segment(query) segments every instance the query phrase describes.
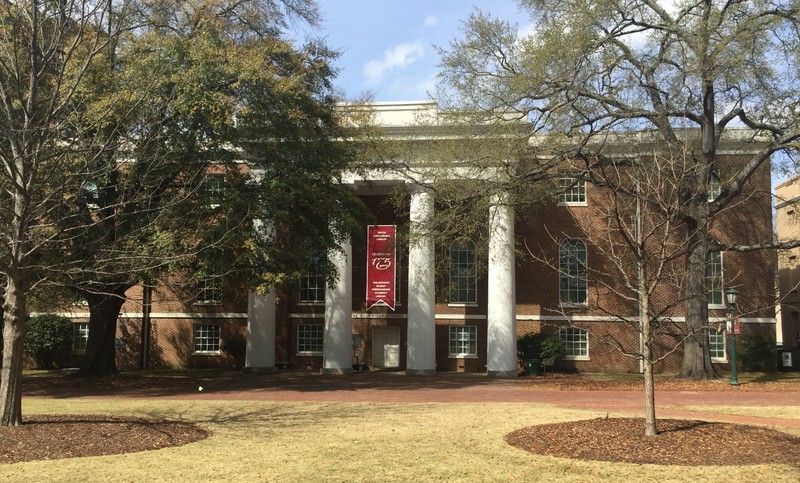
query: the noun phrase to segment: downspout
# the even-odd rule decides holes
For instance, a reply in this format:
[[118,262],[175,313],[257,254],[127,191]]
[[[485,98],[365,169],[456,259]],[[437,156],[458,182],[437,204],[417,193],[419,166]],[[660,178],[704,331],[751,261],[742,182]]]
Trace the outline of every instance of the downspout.
[[147,369],[149,354],[148,354],[150,334],[151,322],[152,290],[152,286],[145,284],[143,286],[142,320],[141,347],[141,358],[140,365],[141,369]]

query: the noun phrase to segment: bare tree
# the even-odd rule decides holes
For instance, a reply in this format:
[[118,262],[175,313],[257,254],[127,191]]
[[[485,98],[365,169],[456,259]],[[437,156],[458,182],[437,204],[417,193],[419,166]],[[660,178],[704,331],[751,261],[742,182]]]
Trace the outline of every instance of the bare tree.
[[[707,320],[704,280],[709,222],[741,194],[744,184],[778,152],[792,152],[800,136],[800,121],[795,101],[800,93],[798,4],[792,1],[759,1],[733,2],[706,0],[682,2],[672,8],[652,0],[584,2],[573,1],[521,0],[519,6],[530,15],[532,23],[524,35],[518,27],[476,11],[465,24],[463,38],[452,42],[443,52],[441,100],[492,116],[514,112],[530,122],[529,133],[556,136],[555,144],[564,147],[564,157],[579,157],[590,140],[620,131],[650,131],[671,154],[686,153],[690,176],[684,176],[679,191],[688,252],[685,261],[684,296],[687,334],[697,334],[685,340],[682,377],[707,378],[715,376],[700,329]],[[718,165],[719,144],[726,133],[739,126],[751,128],[752,137],[740,139],[743,146],[759,137],[766,142],[736,166],[723,171]],[[721,192],[711,203],[708,195],[715,173],[720,173]],[[688,145],[682,131],[694,127],[700,135]]]

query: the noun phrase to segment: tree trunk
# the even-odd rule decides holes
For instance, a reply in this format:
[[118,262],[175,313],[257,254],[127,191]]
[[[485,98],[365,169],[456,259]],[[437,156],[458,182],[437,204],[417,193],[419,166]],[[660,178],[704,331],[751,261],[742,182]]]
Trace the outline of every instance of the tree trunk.
[[89,322],[89,332],[86,351],[78,374],[84,376],[103,376],[117,373],[115,335],[116,337],[117,322],[121,308],[125,301],[124,294],[130,285],[118,286],[110,286],[101,294],[88,294],[84,295],[89,304],[90,317]]
[[687,337],[684,343],[683,363],[679,377],[684,378],[701,380],[719,378],[712,365],[708,346],[707,327],[708,314],[707,299],[706,267],[707,245],[705,222],[701,225],[690,221],[687,225],[689,235],[688,244],[688,252],[685,268],[685,333]]
[[23,345],[26,327],[27,313],[26,295],[22,281],[8,277],[4,303],[3,365],[0,369],[0,426],[17,426],[22,424],[22,411],[21,407],[22,387]]

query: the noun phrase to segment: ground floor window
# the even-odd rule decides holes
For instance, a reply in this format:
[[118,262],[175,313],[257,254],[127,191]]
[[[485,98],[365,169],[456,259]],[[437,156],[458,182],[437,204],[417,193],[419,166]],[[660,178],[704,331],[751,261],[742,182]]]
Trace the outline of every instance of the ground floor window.
[[566,349],[566,357],[569,359],[588,359],[588,332],[585,330],[577,328],[566,328],[560,330],[559,337],[564,344]]
[[73,323],[72,352],[81,354],[85,353],[87,347],[89,330],[89,323]]
[[322,353],[323,349],[323,324],[303,324],[298,326],[297,349],[297,353]]
[[719,332],[712,329],[709,335],[709,348],[710,356],[713,361],[718,361],[722,362],[726,361],[726,349],[725,334],[724,330]]
[[217,324],[194,324],[194,353],[209,354],[219,354],[220,350],[220,326]]
[[477,330],[476,326],[449,326],[449,356],[477,356]]

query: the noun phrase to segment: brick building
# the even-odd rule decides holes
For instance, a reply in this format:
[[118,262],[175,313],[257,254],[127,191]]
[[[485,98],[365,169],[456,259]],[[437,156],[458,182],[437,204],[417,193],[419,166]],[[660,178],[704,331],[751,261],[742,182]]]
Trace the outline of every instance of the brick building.
[[[800,296],[799,291],[800,285],[800,247],[779,252],[778,259],[778,269],[780,293],[780,309],[777,313],[776,342],[779,350],[789,356],[784,355],[782,359],[782,367],[800,367]],[[793,178],[780,184],[775,188],[776,200],[776,229],[778,241],[784,242],[800,238],[800,218],[798,214],[800,195],[800,178]]]
[[[521,213],[499,203],[490,205],[486,214],[489,228],[488,261],[485,274],[476,270],[476,247],[468,240],[455,240],[447,247],[423,239],[397,247],[396,308],[366,306],[367,228],[331,257],[340,275],[331,287],[312,264],[299,285],[266,295],[249,294],[231,280],[196,291],[186,289],[178,277],[153,287],[149,340],[146,346],[147,367],[245,367],[254,371],[287,368],[336,373],[349,373],[356,361],[371,369],[396,369],[412,374],[434,374],[440,371],[477,372],[509,377],[517,374],[516,336],[541,331],[558,335],[567,344],[567,359],[559,363],[560,370],[639,372],[639,361],[625,356],[607,341],[634,352],[640,343],[638,333],[625,319],[635,317],[637,308],[591,287],[581,267],[602,265],[603,255],[584,238],[603,203],[603,190],[568,178],[561,178],[562,195]],[[774,337],[774,257],[768,252],[741,253],[715,252],[709,256],[709,323],[724,322],[728,314],[723,291],[734,286],[741,292],[742,333],[759,331]],[[378,224],[419,229],[427,224],[435,208],[432,193],[393,174],[378,171],[348,178]],[[771,239],[770,169],[766,165],[749,181],[745,200],[712,221],[711,234],[722,243],[758,243]],[[123,369],[142,366],[142,288],[131,289],[118,322],[118,366]],[[419,113],[436,109],[432,104],[390,103],[376,105],[377,117],[389,135],[408,136],[407,128]],[[677,311],[670,316],[676,330],[660,338],[657,349],[665,353],[680,345],[682,317]],[[727,364],[726,337],[712,330],[708,337],[714,363]],[[85,314],[75,307],[75,352],[86,346]],[[409,210],[395,210],[385,200],[396,189],[408,190]],[[433,272],[435,257],[446,257],[459,268],[450,272],[449,281]],[[721,163],[736,163],[745,147],[738,141],[720,151]],[[657,366],[658,371],[677,372],[682,355],[677,350]],[[519,256],[514,247],[537,247],[526,256]],[[597,298],[606,296],[604,309],[597,308]],[[681,297],[679,289],[663,297]]]

